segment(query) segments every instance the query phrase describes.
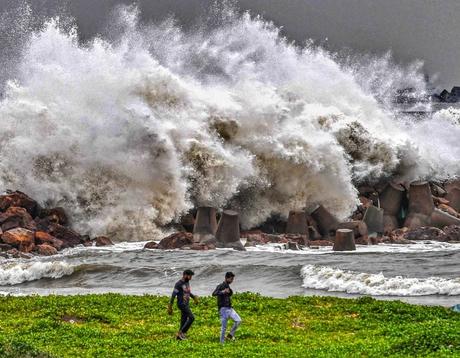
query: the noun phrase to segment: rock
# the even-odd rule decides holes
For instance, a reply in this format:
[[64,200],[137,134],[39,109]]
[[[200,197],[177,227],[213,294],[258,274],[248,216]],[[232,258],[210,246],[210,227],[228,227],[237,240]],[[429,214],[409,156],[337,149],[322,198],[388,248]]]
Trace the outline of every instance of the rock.
[[294,242],[290,241],[286,244],[286,248],[290,250],[294,250],[296,251],[300,250],[299,246],[298,246],[297,242]]
[[287,241],[287,243],[291,242],[295,242],[298,245],[304,246],[308,246],[309,244],[309,240],[307,235],[299,234],[286,234],[284,235],[280,235],[279,240],[282,241]]
[[444,232],[440,229],[433,227],[419,227],[421,228],[414,229],[407,232],[404,236],[405,239],[415,241],[419,240],[442,241],[446,241],[446,236]]
[[394,244],[409,244],[414,243],[406,238],[406,234],[407,234],[409,230],[408,228],[404,227],[405,228],[397,229],[395,230],[390,233],[388,237],[383,237],[385,238],[381,241],[384,242],[388,242]]
[[362,196],[360,196],[359,199],[363,208],[368,208],[368,207],[373,205],[373,201],[370,199],[366,197]]
[[20,207],[16,207],[10,206],[5,212],[0,214],[0,224],[3,231],[7,231],[14,228],[20,227],[25,228],[31,230],[36,230],[36,225],[31,216],[25,208]]
[[110,246],[114,245],[110,238],[104,236],[100,236],[95,239],[96,245],[96,246],[100,247],[101,246]]
[[10,250],[13,249],[13,246],[12,246],[8,244],[1,243],[0,246],[0,250],[1,252],[5,252]]
[[35,240],[37,244],[46,244],[51,246],[58,250],[61,250],[63,243],[62,241],[45,232],[41,231],[37,231],[36,233],[35,231]]
[[352,251],[356,250],[356,247],[354,237],[353,230],[347,229],[337,229],[333,247],[333,251]]
[[60,224],[64,226],[68,225],[69,224],[69,220],[64,208],[60,207],[55,207],[57,208],[45,209],[41,209],[39,213],[39,217],[42,218],[48,218],[54,223]]
[[198,209],[194,227],[193,230],[194,237],[194,241],[198,243],[206,243],[210,242],[215,243],[216,241],[217,222],[216,217],[216,209],[212,207],[199,207]]
[[69,228],[63,226],[59,224],[52,224],[48,229],[48,233],[55,237],[63,242],[62,249],[68,248],[70,247],[74,247],[78,245],[83,244],[84,240],[82,236],[73,230]]
[[193,235],[192,233],[184,232],[179,232],[168,236],[162,239],[158,245],[158,248],[161,249],[168,250],[182,248],[186,246],[190,247],[193,243]]
[[448,199],[450,203],[450,206],[458,212],[459,210],[460,212],[460,189],[455,187],[449,191],[449,192],[446,197],[446,199]]
[[9,244],[17,248],[22,252],[30,252],[35,248],[34,239],[34,232],[26,229],[20,228],[14,228],[16,229],[9,230],[3,233],[2,237],[2,241],[7,244]]
[[[252,231],[247,231],[241,232],[240,237],[246,239],[246,243],[245,246],[253,246],[266,244],[269,242],[271,242],[269,237],[270,235],[264,233],[260,230],[250,230]],[[272,236],[278,237],[278,235],[271,235]]]
[[444,204],[441,204],[437,207],[441,210],[455,217],[458,217],[459,215],[459,214],[455,209],[448,205]]
[[144,245],[144,249],[158,249],[159,244],[153,241],[149,242],[148,242]]
[[7,252],[8,255],[13,258],[19,258],[20,256],[20,255],[19,251],[15,248],[12,249],[8,251]]
[[49,256],[54,255],[58,253],[57,249],[50,245],[46,244],[40,244],[42,245],[37,245],[38,253],[41,255],[45,256]]
[[435,205],[439,206],[438,205],[442,204],[449,205],[450,203],[448,199],[444,198],[433,196],[433,200],[435,204]]
[[459,242],[460,240],[460,226],[454,225],[450,225],[452,226],[448,226],[444,227],[443,231],[445,235],[445,241],[452,241]]
[[192,250],[197,250],[201,251],[208,250],[208,249],[207,245],[200,243],[193,243],[190,248]]
[[10,207],[20,207],[26,209],[27,211],[33,218],[37,216],[39,208],[39,206],[37,202],[29,197],[25,194],[19,191],[17,191],[4,195],[0,196],[0,211],[6,211]]
[[431,186],[431,191],[434,196],[439,197],[444,197],[447,193],[442,187],[436,184],[432,183]]
[[320,234],[317,229],[313,226],[310,226],[308,227],[309,231],[309,240],[321,240],[322,238]]
[[323,246],[333,246],[333,242],[329,240],[316,240],[312,242],[311,243],[311,248],[314,248],[314,246],[322,247]]

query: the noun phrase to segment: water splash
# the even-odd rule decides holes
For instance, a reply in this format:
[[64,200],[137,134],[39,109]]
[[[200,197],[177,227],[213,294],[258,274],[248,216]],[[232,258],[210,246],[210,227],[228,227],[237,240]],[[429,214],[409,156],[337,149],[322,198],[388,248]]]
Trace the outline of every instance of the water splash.
[[405,81],[423,92],[424,82],[418,66],[408,69],[392,66],[388,58],[378,61],[343,59],[311,44],[299,47],[287,41],[273,24],[247,13],[239,15],[227,8],[209,23],[185,32],[170,19],[160,24],[140,25],[136,7],[120,7],[113,20],[109,37],[100,36],[84,44],[79,43],[76,27],[62,26],[58,18],[49,19],[40,30],[30,33],[8,81],[0,107],[0,188],[19,188],[44,203],[64,206],[70,210],[76,227],[91,234],[108,233],[130,240],[144,240],[157,233],[159,228],[196,205],[231,207],[240,211],[244,228],[257,225],[273,213],[287,214],[290,209],[320,202],[342,219],[351,213],[358,201],[354,183],[396,175],[407,179],[460,175],[457,141],[460,128],[450,120],[438,119],[419,123],[401,119],[388,97],[392,87]]

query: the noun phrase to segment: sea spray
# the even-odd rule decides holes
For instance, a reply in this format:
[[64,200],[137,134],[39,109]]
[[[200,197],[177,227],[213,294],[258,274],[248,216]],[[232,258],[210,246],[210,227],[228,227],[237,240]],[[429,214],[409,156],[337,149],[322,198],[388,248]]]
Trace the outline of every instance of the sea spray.
[[458,125],[443,117],[435,123],[410,121],[400,116],[387,97],[390,90],[379,91],[379,81],[402,84],[407,76],[423,92],[423,78],[418,68],[407,70],[390,66],[387,58],[379,73],[375,74],[376,61],[353,62],[355,66],[320,48],[308,45],[300,47],[287,41],[273,24],[248,13],[240,15],[226,8],[224,16],[213,20],[214,26],[206,25],[185,32],[171,20],[155,25],[140,25],[138,10],[132,7],[120,7],[113,22],[111,36],[99,36],[84,44],[79,43],[77,29],[62,26],[58,18],[49,19],[40,30],[30,33],[7,83],[0,105],[0,187],[21,189],[45,204],[63,206],[70,210],[76,229],[93,234],[109,234],[127,240],[142,240],[158,233],[158,228],[198,205],[210,205],[221,208],[230,207],[241,212],[241,223],[244,228],[254,227],[275,212],[286,216],[289,210],[320,203],[342,219],[352,212],[357,202],[355,183],[396,175],[404,179],[439,178],[460,174],[458,159],[460,149],[453,140],[460,132]]

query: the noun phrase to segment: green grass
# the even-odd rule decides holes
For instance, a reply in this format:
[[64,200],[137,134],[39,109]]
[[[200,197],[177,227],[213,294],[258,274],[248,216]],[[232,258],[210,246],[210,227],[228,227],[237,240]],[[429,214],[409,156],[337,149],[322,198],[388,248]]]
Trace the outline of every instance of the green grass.
[[[126,296],[113,294],[106,295],[29,297],[0,297],[0,357],[242,357],[401,357],[412,356],[445,357],[460,356],[460,314],[441,307],[428,307],[411,305],[396,301],[377,301],[368,297],[352,300],[329,297],[293,297],[286,299],[275,299],[252,294],[234,295],[235,307],[244,321],[238,333],[238,340],[221,346],[218,342],[220,324],[214,298],[204,297],[198,306],[192,306],[196,319],[190,331],[188,341],[178,342],[174,339],[180,317],[176,307],[172,317],[166,314],[167,297],[151,296]],[[75,322],[69,322],[69,318],[73,318]]]

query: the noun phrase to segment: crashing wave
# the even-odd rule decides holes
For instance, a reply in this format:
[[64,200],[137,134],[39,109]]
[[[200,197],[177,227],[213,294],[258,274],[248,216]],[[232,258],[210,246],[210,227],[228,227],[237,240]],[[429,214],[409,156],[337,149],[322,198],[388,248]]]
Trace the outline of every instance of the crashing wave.
[[14,262],[1,263],[0,268],[0,285],[16,285],[24,282],[38,280],[44,278],[51,278],[55,279],[70,275],[74,272],[74,266],[64,261],[42,262],[38,261],[34,262],[20,262],[16,261]]

